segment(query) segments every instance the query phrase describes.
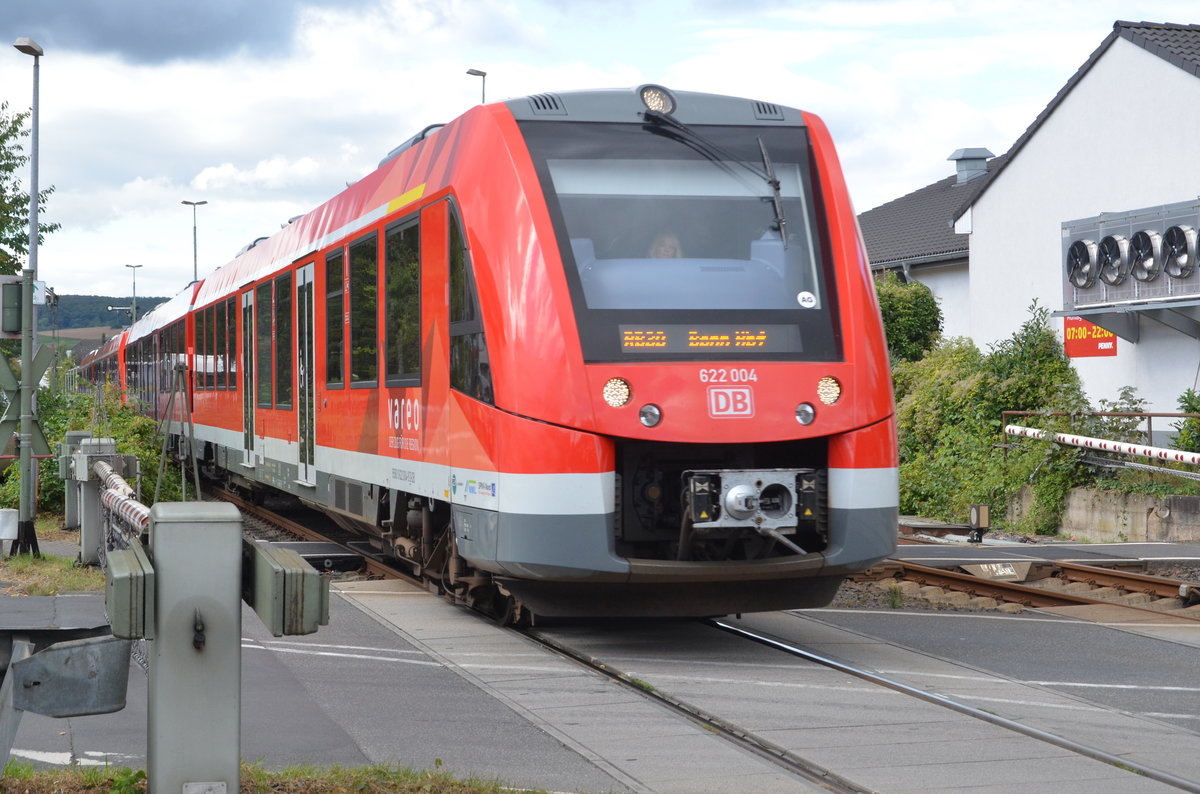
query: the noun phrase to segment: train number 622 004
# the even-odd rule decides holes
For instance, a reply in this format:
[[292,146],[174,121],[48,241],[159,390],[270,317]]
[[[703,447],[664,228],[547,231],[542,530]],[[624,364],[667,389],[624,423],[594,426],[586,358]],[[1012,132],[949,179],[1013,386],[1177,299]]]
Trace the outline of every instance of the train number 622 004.
[[758,381],[756,369],[750,368],[701,368],[699,372],[699,378],[702,383],[752,383]]

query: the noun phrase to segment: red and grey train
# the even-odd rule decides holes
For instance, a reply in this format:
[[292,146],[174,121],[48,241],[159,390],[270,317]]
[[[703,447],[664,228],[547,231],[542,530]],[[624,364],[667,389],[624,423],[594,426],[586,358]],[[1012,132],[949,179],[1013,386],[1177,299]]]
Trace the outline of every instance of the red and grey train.
[[[505,614],[698,616],[827,604],[842,579],[893,552],[897,525],[897,453],[887,353],[868,263],[830,134],[817,116],[781,105],[646,85],[636,89],[548,93],[476,107],[450,123],[428,127],[390,153],[373,172],[162,305],[84,363],[84,376],[119,375],[129,396],[160,416],[170,402],[175,369],[182,369],[203,469],[246,489],[284,491],[329,514],[462,601],[492,605]],[[179,400],[168,425],[182,433]]]

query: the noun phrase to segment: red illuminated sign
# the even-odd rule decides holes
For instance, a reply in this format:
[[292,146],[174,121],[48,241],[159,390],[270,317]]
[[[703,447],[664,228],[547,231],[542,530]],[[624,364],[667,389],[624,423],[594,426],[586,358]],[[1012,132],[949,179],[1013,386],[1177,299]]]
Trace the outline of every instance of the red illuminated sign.
[[1080,317],[1069,316],[1064,318],[1064,343],[1066,355],[1070,358],[1109,356],[1117,356],[1117,339],[1116,335]]

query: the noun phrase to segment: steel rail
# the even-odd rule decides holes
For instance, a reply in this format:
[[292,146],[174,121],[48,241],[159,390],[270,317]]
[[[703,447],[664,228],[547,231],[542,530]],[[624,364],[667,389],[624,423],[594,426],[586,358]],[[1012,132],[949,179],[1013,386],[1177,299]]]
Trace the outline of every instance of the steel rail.
[[1084,582],[1098,586],[1118,587],[1127,591],[1142,593],[1163,598],[1177,598],[1181,596],[1180,587],[1186,583],[1168,578],[1133,572],[1113,570],[1105,567],[1075,563],[1059,562],[1056,565],[1062,573],[1061,578]]
[[509,631],[514,631],[541,646],[567,657],[584,667],[607,677],[630,691],[641,695],[691,720],[699,722],[722,738],[776,764],[788,772],[832,791],[848,794],[873,794],[873,790],[862,786],[773,742],[749,732],[685,701],[659,690],[604,661],[566,645],[531,628],[519,629],[510,627]]
[[213,491],[210,495],[235,505],[241,510],[265,521],[275,524],[292,533],[311,541],[330,543],[362,558],[368,573],[383,578],[404,578],[404,574],[383,562],[364,554],[361,550],[352,548],[346,544],[331,540],[323,534],[304,525],[256,505],[226,491]]
[[1164,611],[1071,593],[1057,592],[1016,583],[984,579],[968,574],[926,566],[905,561],[889,560],[888,565],[899,569],[905,578],[920,583],[946,587],[973,595],[990,597],[1003,601],[1018,603],[1031,608],[1047,608],[1067,606],[1099,606],[1116,607],[1154,615],[1160,618],[1168,617],[1193,622],[1200,622],[1200,617],[1184,614],[1169,614]]
[[1200,794],[1200,782],[1186,780],[1163,770],[1147,767],[1120,756],[1050,733],[903,683],[869,671],[805,650],[773,637],[728,624],[719,619],[712,619],[709,624],[721,630],[787,653],[909,696],[940,706],[1133,773],[1188,791]]

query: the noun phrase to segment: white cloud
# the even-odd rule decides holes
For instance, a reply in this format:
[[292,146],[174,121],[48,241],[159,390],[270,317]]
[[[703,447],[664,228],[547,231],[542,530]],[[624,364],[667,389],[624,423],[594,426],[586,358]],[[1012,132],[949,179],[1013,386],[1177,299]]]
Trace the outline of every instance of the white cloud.
[[190,183],[190,187],[203,191],[236,189],[254,187],[276,190],[311,183],[311,177],[320,170],[319,162],[310,157],[302,157],[292,162],[281,156],[259,162],[251,169],[239,169],[231,163],[224,163],[218,166],[204,168]]
[[[848,0],[821,2],[678,0],[562,3],[558,0],[371,0],[351,6],[330,2],[302,7],[289,45],[257,50],[252,37],[212,58],[135,64],[123,56],[49,48],[42,62],[42,186],[55,185],[47,217],[64,225],[40,250],[40,273],[61,292],[76,292],[75,284],[109,284],[121,295],[126,274],[106,275],[122,263],[140,262],[139,294],[173,295],[191,276],[192,212],[180,200],[208,200],[197,213],[200,268],[207,272],[224,263],[246,242],[326,199],[370,170],[390,149],[429,123],[449,121],[479,101],[480,82],[465,69],[485,69],[489,101],[539,92],[660,82],[674,88],[749,96],[814,111],[831,126],[858,210],[876,206],[953,173],[945,158],[956,148],[978,145],[1003,153],[1110,31],[1116,18],[1186,22],[1194,13],[1194,0],[1078,0],[1048,4],[1041,0]],[[0,95],[14,109],[29,106],[29,59],[14,52],[0,59]]]

